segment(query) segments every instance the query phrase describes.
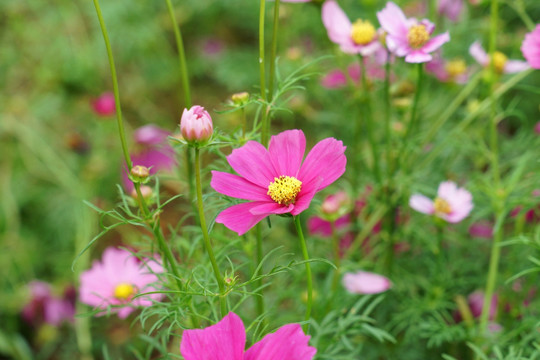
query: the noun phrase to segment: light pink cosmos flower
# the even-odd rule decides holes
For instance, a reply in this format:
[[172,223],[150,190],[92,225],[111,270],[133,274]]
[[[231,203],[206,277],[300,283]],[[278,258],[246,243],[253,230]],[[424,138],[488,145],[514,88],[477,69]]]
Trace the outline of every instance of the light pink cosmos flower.
[[331,41],[339,45],[342,51],[349,54],[359,54],[366,56],[373,54],[381,45],[377,38],[377,32],[374,26],[369,21],[359,20],[352,24],[347,16],[334,0],[327,0],[322,7],[322,20]]
[[105,92],[92,102],[92,106],[94,110],[98,115],[103,116],[110,116],[115,114],[116,110],[115,103],[115,99],[113,93],[109,92]]
[[468,81],[469,77],[466,64],[462,59],[447,60],[442,58],[441,56],[435,56],[433,60],[429,62],[425,65],[426,72],[431,73],[441,82],[451,82],[459,84],[464,84]]
[[409,205],[414,209],[422,213],[433,215],[443,219],[448,222],[453,223],[457,223],[463,220],[469,214],[473,207],[472,198],[472,194],[463,188],[458,188],[454,182],[448,181],[441,183],[438,189],[437,198],[433,201],[425,196],[418,194],[413,194],[409,201]]
[[80,301],[96,308],[105,310],[97,315],[100,316],[106,314],[107,310],[111,305],[111,312],[117,313],[119,318],[125,318],[139,306],[151,306],[153,302],[161,299],[164,294],[151,294],[132,299],[135,295],[146,292],[158,291],[156,287],[152,284],[158,281],[157,273],[164,272],[161,264],[154,261],[141,261],[126,250],[109,247],[104,252],[101,261],[94,261],[92,268],[82,273],[80,277]]
[[[525,61],[515,60],[509,60],[506,55],[501,52],[497,51],[494,54],[494,64],[495,70],[498,74],[509,73],[515,73],[523,71],[528,69],[529,65]],[[489,68],[490,62],[490,57],[483,48],[480,43],[481,42],[476,41],[470,46],[469,50],[469,54],[481,65],[485,68]]]
[[399,57],[405,57],[405,61],[411,63],[421,63],[433,60],[430,53],[436,50],[451,39],[448,32],[432,37],[435,25],[425,18],[421,22],[414,18],[407,19],[401,9],[394,2],[388,2],[383,10],[376,14],[382,27],[387,32],[386,41],[389,50]]
[[179,350],[185,360],[208,360],[212,359],[231,360],[311,360],[316,353],[316,349],[308,345],[310,336],[305,335],[299,324],[290,324],[280,327],[276,332],[269,334],[245,351],[246,332],[242,321],[239,316],[231,312],[216,324],[203,329],[184,330]]
[[464,5],[463,0],[438,0],[438,4],[437,9],[438,13],[445,16],[453,22],[457,22],[462,11]]
[[333,138],[327,138],[317,143],[304,159],[306,140],[302,130],[287,130],[271,138],[268,150],[258,142],[250,141],[240,148],[234,150],[227,158],[228,163],[240,176],[218,171],[212,171],[211,185],[214,190],[225,195],[251,201],[229,207],[217,216],[216,221],[241,235],[245,233],[263,219],[272,214],[288,214],[297,215],[307,209],[315,193],[323,189],[335,181],[345,172],[346,160],[343,143]]
[[391,288],[392,284],[389,279],[381,275],[369,272],[359,271],[355,273],[346,273],[343,278],[343,284],[347,291],[353,294],[375,294],[384,292]]
[[64,321],[73,322],[75,311],[75,296],[69,296],[68,291],[61,298],[52,294],[51,285],[45,282],[36,280],[28,284],[30,292],[30,301],[24,307],[22,311],[22,316],[27,323],[38,326],[44,322],[54,326],[60,326]]
[[180,123],[181,134],[185,140],[191,143],[197,142],[202,143],[210,139],[213,133],[213,122],[208,112],[202,107],[196,104],[189,109],[184,109]]
[[493,236],[493,224],[492,224],[488,222],[476,222],[469,227],[469,234],[474,237],[480,238],[491,239]]
[[531,32],[526,34],[523,42],[521,48],[523,55],[531,67],[536,69],[540,69],[540,24],[538,24],[535,29]]

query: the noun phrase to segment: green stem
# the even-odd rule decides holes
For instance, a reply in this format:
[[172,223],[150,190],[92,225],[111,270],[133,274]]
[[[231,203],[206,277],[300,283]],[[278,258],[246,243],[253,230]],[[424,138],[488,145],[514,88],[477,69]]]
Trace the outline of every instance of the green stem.
[[309,256],[305,239],[303,233],[299,215],[293,217],[295,226],[300,242],[303,256],[305,263],[306,272],[307,288],[307,297],[306,312],[304,320],[307,322],[303,327],[304,332],[307,333],[309,326],[309,322],[311,314],[312,305],[313,299],[313,293],[312,276],[311,267],[309,261]]
[[412,106],[410,119],[408,127],[403,140],[405,145],[406,145],[408,139],[411,135],[416,129],[417,118],[416,114],[421,93],[423,81],[423,63],[419,63],[417,66],[417,81],[416,90]]
[[[265,311],[264,296],[262,287],[263,285],[263,278],[257,280],[256,285],[258,294],[256,297],[256,304],[257,312],[258,316],[262,316]],[[257,267],[261,264],[263,257],[262,229],[260,223],[256,225],[256,253]]]
[[168,9],[173,27],[178,53],[178,57],[183,87],[185,107],[189,109],[192,105],[191,100],[191,96],[189,82],[189,77],[186,63],[185,52],[181,32],[176,20],[171,0],[166,0]]
[[[260,82],[260,88],[262,101],[267,104],[267,97],[265,79],[265,38],[264,34],[265,18],[265,12],[266,0],[260,0],[259,33],[259,60]],[[267,146],[268,140],[268,110],[266,105],[263,105],[261,129],[261,143],[265,146]]]
[[132,165],[131,159],[128,151],[124,128],[123,124],[121,106],[120,102],[118,82],[112,50],[108,34],[101,10],[98,0],[93,0],[102,33],[106,47],[110,68],[113,85],[113,89],[115,100],[117,120],[118,129],[123,153],[128,168],[128,172],[131,171]]
[[332,294],[336,292],[338,287],[339,281],[341,263],[340,246],[340,239],[336,230],[335,220],[330,222],[331,226],[334,257],[334,263],[336,267],[332,281],[331,290],[332,290]]
[[245,108],[243,107],[241,108],[242,124],[242,136],[245,141],[246,136],[247,126],[247,121],[246,117]]
[[202,197],[202,186],[200,170],[200,149],[195,147],[195,177],[196,181],[197,203],[200,223],[205,247],[213,269],[220,292],[220,298],[219,298],[222,317],[226,315],[227,310],[225,298],[221,297],[225,295],[225,286],[224,281],[219,269],[212,247],[209,236],[204,213],[204,209]]
[[275,65],[277,50],[278,31],[279,21],[279,16],[280,0],[275,0],[274,5],[273,31],[272,38],[271,52],[270,63],[269,81],[268,90],[268,95],[270,102],[273,98],[273,92],[275,77]]

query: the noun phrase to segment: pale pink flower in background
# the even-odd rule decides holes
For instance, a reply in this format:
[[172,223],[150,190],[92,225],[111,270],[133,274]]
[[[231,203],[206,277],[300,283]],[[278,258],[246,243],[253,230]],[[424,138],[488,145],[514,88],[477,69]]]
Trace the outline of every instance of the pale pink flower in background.
[[25,321],[34,325],[39,325],[43,322],[54,326],[58,326],[65,322],[73,322],[75,311],[75,296],[70,296],[67,291],[62,297],[53,295],[51,285],[45,282],[36,280],[29,283],[28,286],[30,294],[30,301],[24,307],[21,314]]
[[[307,224],[308,232],[313,235],[319,235],[324,237],[328,237],[332,236],[332,229],[331,222],[318,216],[313,216],[308,219]],[[340,230],[348,228],[351,224],[350,217],[349,215],[344,215],[337,219],[335,223],[336,230]]]
[[347,208],[351,201],[348,195],[345,191],[339,191],[339,192],[327,196],[321,205],[321,212],[327,215],[332,215],[336,214],[340,212],[343,213],[343,210]]
[[92,107],[97,114],[101,116],[110,116],[116,114],[115,99],[113,93],[109,92],[105,92],[92,102]]
[[215,220],[241,235],[245,233],[263,219],[272,214],[290,214],[297,215],[306,210],[315,194],[337,180],[345,171],[346,164],[345,149],[342,142],[330,137],[317,143],[304,159],[306,140],[302,130],[287,130],[271,138],[268,150],[258,142],[250,141],[240,148],[234,150],[227,158],[228,163],[240,176],[218,171],[212,171],[211,187],[222,194],[232,197],[251,201],[232,206],[222,211]]
[[[498,74],[509,73],[515,73],[523,71],[528,69],[529,65],[525,61],[515,60],[509,60],[506,55],[499,51],[494,52],[494,66],[495,70]],[[479,41],[475,41],[469,48],[469,53],[479,64],[485,68],[489,68],[490,64],[490,57],[488,53],[484,50]]]
[[213,37],[205,39],[201,41],[201,51],[204,56],[208,59],[215,59],[220,57],[223,53],[225,49],[225,43],[221,39]]
[[426,72],[431,73],[441,82],[452,82],[460,84],[464,84],[468,81],[469,77],[466,64],[463,60],[459,59],[449,60],[444,59],[440,56],[434,56],[434,59],[425,65]]
[[370,22],[359,19],[355,23],[351,23],[347,16],[334,0],[327,0],[322,7],[322,20],[331,41],[339,45],[342,51],[349,54],[359,54],[363,56],[367,56],[373,54],[381,45],[377,38],[377,32],[375,28]]
[[[321,85],[328,89],[334,89],[346,87],[348,79],[355,85],[359,84],[361,80],[361,69],[359,63],[352,63],[347,68],[347,74],[341,70],[337,69],[333,70],[324,76],[321,80]],[[370,79],[378,79],[382,80],[385,79],[385,71],[381,63],[378,62],[374,56],[370,56],[363,59],[365,66],[366,76]],[[395,77],[391,76],[391,82]]]
[[438,4],[437,9],[438,13],[445,16],[453,22],[457,22],[462,11],[464,5],[463,0],[438,0]]
[[409,205],[414,209],[422,213],[433,215],[443,219],[448,222],[453,223],[457,223],[463,220],[469,214],[473,207],[472,198],[472,194],[463,188],[458,188],[454,182],[447,181],[440,184],[438,189],[437,198],[432,200],[423,195],[417,194],[413,194],[409,201]]
[[341,88],[347,85],[347,77],[344,72],[338,69],[336,69],[331,71],[327,74],[321,79],[321,85],[326,88],[328,89],[332,89]]
[[288,324],[281,327],[275,332],[268,334],[245,351],[246,333],[242,320],[232,311],[216,324],[203,329],[184,330],[180,346],[180,352],[185,360],[263,360],[312,360],[317,351],[315,348],[308,345],[310,336],[305,335],[300,325],[296,324]]
[[181,134],[186,141],[192,143],[203,143],[209,140],[213,133],[213,122],[208,112],[203,107],[196,105],[188,109],[184,109],[180,123]]
[[351,293],[356,294],[375,294],[384,292],[391,288],[392,284],[389,279],[381,275],[369,272],[359,271],[355,273],[346,273],[343,278],[343,284],[346,290]]
[[[535,198],[540,197],[540,189],[534,189],[531,194],[531,200],[536,203],[531,209],[525,212],[525,222],[530,223],[540,222],[540,205]],[[517,206],[510,213],[511,217],[516,217],[522,212],[523,206]]]
[[430,53],[440,48],[442,45],[450,40],[448,32],[432,37],[435,25],[425,18],[421,22],[414,18],[406,18],[401,9],[394,2],[388,2],[385,8],[376,14],[382,27],[386,32],[386,43],[389,50],[393,52],[396,56],[405,57],[405,61],[411,63],[421,63],[433,60]]
[[[468,303],[472,314],[475,318],[479,318],[481,315],[483,310],[485,295],[483,291],[479,290],[472,293],[468,296]],[[494,320],[497,311],[498,299],[497,295],[493,295],[491,299],[489,313],[489,319],[490,321]]]
[[491,223],[485,222],[477,222],[472,224],[469,228],[469,234],[474,237],[481,238],[491,239],[493,236],[493,226]]
[[540,24],[538,24],[532,32],[526,34],[523,42],[521,48],[522,53],[524,57],[532,68],[540,69]]
[[140,261],[127,250],[110,247],[104,251],[101,261],[94,261],[91,268],[80,275],[80,301],[95,308],[103,310],[98,316],[106,314],[109,307],[111,312],[117,313],[119,318],[125,318],[138,307],[142,306],[146,307],[163,298],[163,294],[150,294],[133,299],[134,296],[143,293],[157,291],[157,285],[152,285],[159,280],[156,274],[164,272],[161,264],[153,260]]

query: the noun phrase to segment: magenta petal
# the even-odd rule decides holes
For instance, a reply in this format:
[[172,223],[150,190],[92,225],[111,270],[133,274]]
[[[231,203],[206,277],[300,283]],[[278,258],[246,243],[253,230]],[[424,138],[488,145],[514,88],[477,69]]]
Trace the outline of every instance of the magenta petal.
[[434,205],[432,200],[422,195],[418,194],[413,194],[415,195],[412,195],[409,201],[409,205],[415,210],[425,214],[433,214],[434,212]]
[[471,45],[469,49],[469,53],[479,64],[483,66],[487,66],[489,63],[489,56],[482,47],[480,43],[477,41]]
[[316,353],[316,349],[308,345],[310,337],[305,335],[299,324],[288,324],[280,328],[274,333],[269,334],[246,351],[244,360],[311,360]]
[[360,271],[356,273],[346,273],[343,278],[343,284],[347,291],[354,294],[375,294],[387,291],[392,285],[389,279],[381,275],[376,274],[370,272]]
[[264,188],[252,183],[241,177],[236,175],[218,171],[212,171],[211,187],[216,191],[227,196],[248,200],[259,201],[267,201],[271,199],[267,194],[268,189]]
[[321,85],[326,88],[331,89],[339,88],[345,86],[347,83],[347,79],[345,74],[340,70],[333,70],[324,76],[321,80]]
[[313,198],[320,187],[320,183],[321,184],[323,180],[320,176],[316,182],[311,183],[309,187],[304,187],[299,193],[294,205],[294,209],[291,212],[292,215],[297,215],[308,208]]
[[321,190],[336,180],[345,172],[346,164],[346,157],[344,154],[346,148],[341,141],[331,138],[327,138],[316,144],[308,154],[299,172],[298,178],[302,183],[302,189],[310,193],[309,187],[319,183],[317,191]]
[[340,44],[350,41],[351,33],[351,22],[343,11],[335,1],[329,0],[324,3],[322,7],[322,20],[324,25],[327,30],[330,40],[335,43]]
[[407,20],[404,14],[400,8],[396,4],[392,2],[388,2],[383,10],[377,12],[377,17],[382,28],[388,33],[395,36],[402,35],[406,35],[408,31]]
[[254,141],[249,141],[242,147],[234,150],[227,158],[228,161],[231,166],[237,173],[251,182],[263,187],[267,187],[274,179],[274,177],[279,176],[273,167],[268,153],[265,147],[259,143]]
[[248,231],[269,214],[259,214],[255,215],[250,212],[251,209],[261,205],[266,204],[266,202],[262,202],[251,202],[235,205],[228,208],[221,212],[217,217],[215,221],[222,224],[231,230],[237,232],[239,236],[244,234]]
[[185,330],[182,336],[180,347],[180,351],[185,360],[243,360],[243,356],[246,338],[244,326],[241,319],[235,314],[231,312],[216,324],[204,329]]
[[450,41],[450,36],[448,32],[447,32],[440,34],[430,39],[421,49],[423,52],[428,53],[432,52],[436,50],[442,46],[446,42]]
[[292,204],[288,206],[282,205],[275,202],[269,202],[254,207],[250,209],[250,213],[254,215],[262,215],[267,216],[271,214],[282,214],[290,212],[294,207]]
[[524,61],[514,60],[508,60],[505,64],[504,69],[504,73],[515,73],[523,71],[529,69],[529,65],[528,63]]
[[272,135],[269,146],[269,153],[273,164],[279,176],[283,175],[296,177],[304,156],[306,141],[304,134],[301,130],[287,130],[273,137]]

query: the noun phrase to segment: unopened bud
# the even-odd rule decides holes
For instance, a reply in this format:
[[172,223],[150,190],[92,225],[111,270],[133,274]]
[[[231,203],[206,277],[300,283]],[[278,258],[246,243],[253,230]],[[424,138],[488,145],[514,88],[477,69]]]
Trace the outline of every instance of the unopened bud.
[[130,179],[135,183],[143,183],[147,182],[149,175],[149,170],[146,166],[136,165],[131,169],[130,174]]
[[325,214],[330,215],[338,213],[341,208],[348,205],[350,201],[345,191],[341,191],[337,193],[326,197],[321,206],[321,211]]
[[201,106],[196,105],[188,109],[184,109],[180,123],[180,127],[183,138],[190,144],[203,144],[209,140],[213,133],[213,125],[212,120],[208,112]]
[[246,105],[249,100],[249,93],[245,92],[239,92],[241,93],[237,93],[233,94],[231,98],[234,104],[234,105],[241,106]]

